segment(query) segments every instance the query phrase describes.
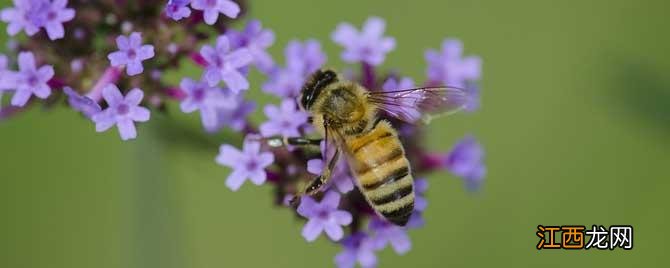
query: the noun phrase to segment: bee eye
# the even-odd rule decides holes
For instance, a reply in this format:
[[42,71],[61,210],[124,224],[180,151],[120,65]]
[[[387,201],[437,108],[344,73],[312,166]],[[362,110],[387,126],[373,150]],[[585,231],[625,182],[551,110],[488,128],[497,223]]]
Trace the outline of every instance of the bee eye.
[[304,109],[310,109],[315,100],[316,100],[324,88],[333,83],[338,81],[337,75],[334,71],[330,70],[323,71],[319,70],[312,75],[312,77],[308,83],[304,85],[300,102]]

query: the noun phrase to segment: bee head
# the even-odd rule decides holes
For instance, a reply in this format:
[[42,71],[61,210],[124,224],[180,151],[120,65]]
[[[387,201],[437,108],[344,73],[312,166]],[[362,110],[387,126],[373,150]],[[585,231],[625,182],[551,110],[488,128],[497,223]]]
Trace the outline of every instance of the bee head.
[[302,109],[309,110],[323,90],[329,85],[333,83],[338,81],[337,73],[331,70],[317,70],[314,74],[313,73],[304,85],[303,85],[299,99],[299,103]]

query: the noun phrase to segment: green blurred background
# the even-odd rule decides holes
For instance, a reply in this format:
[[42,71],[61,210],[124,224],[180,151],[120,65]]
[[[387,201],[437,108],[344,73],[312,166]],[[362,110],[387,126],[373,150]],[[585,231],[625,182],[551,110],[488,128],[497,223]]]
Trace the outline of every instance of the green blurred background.
[[[587,266],[610,267],[667,267],[670,261],[666,252],[670,184],[667,169],[670,165],[670,26],[668,1],[531,1],[438,1],[355,1],[251,1],[250,18],[258,18],[278,36],[272,51],[283,63],[282,51],[289,39],[315,38],[323,42],[332,66],[345,67],[338,59],[340,49],[330,42],[329,36],[339,22],[346,21],[359,25],[371,14],[387,19],[389,34],[397,39],[397,50],[388,56],[385,68],[397,68],[420,81],[425,77],[424,49],[438,47],[445,36],[463,39],[467,53],[483,57],[483,107],[479,113],[455,116],[435,123],[427,142],[433,149],[446,150],[464,134],[473,133],[486,146],[488,171],[485,185],[479,193],[468,193],[457,179],[445,173],[431,175],[426,227],[411,232],[413,249],[403,257],[387,249],[380,253],[380,267],[482,267],[487,266],[546,267]],[[66,107],[47,112],[35,109],[0,123],[0,213],[1,267],[161,267],[330,267],[339,248],[322,237],[315,243],[308,243],[299,235],[302,225],[292,214],[272,206],[272,188],[247,185],[233,193],[224,186],[227,169],[216,165],[213,160],[226,135],[208,136],[202,132],[196,115],[178,115],[176,120],[155,114],[153,120],[140,126],[138,140],[123,143],[114,130],[98,135],[91,124]],[[634,225],[634,250],[596,251],[536,250],[536,225]],[[265,99],[258,89],[263,80],[254,79],[254,99]],[[196,69],[184,71],[195,76]]]

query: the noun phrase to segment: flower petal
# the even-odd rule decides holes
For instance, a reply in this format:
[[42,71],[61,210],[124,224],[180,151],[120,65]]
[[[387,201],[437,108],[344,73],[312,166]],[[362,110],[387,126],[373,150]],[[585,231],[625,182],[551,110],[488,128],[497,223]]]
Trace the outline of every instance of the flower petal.
[[302,235],[307,241],[311,242],[315,240],[320,235],[324,228],[322,224],[319,220],[311,219],[310,218],[305,225],[302,230]]
[[338,241],[342,238],[344,234],[343,230],[341,226],[333,223],[329,224],[324,224],[324,229],[326,233],[330,238],[330,239],[334,241]]
[[32,94],[32,92],[28,90],[16,90],[11,100],[11,105],[19,107],[23,107],[28,101]]
[[140,106],[136,106],[131,108],[131,119],[138,122],[145,122],[149,120],[150,118],[150,113],[149,109]]
[[216,159],[216,162],[222,165],[224,165],[230,167],[235,167],[239,162],[242,157],[242,153],[239,150],[232,146],[227,144],[225,144],[220,147],[219,153]]
[[239,91],[248,89],[249,87],[249,83],[248,81],[240,72],[236,71],[230,71],[225,73],[222,77],[224,81],[231,91],[232,91],[236,94],[240,92]]
[[122,140],[124,140],[135,139],[137,135],[135,126],[132,120],[128,119],[122,119],[117,122],[117,127]]
[[239,170],[234,170],[228,177],[225,183],[226,186],[233,191],[235,191],[239,190],[239,189],[246,179],[246,172]]
[[124,98],[117,86],[113,84],[108,84],[103,90],[103,97],[109,106],[115,106],[124,100]]
[[222,13],[228,17],[233,19],[237,18],[237,17],[240,12],[240,8],[238,4],[232,1],[226,0],[220,0],[219,3],[219,9],[221,13]]

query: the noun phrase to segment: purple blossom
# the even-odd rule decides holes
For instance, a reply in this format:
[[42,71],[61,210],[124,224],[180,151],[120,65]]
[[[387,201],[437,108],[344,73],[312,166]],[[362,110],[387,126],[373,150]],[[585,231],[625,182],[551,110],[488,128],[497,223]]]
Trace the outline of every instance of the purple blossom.
[[69,105],[75,110],[80,112],[86,116],[87,118],[91,118],[102,110],[99,104],[87,97],[79,94],[70,87],[67,86],[62,89],[67,96]]
[[341,23],[336,29],[331,36],[332,40],[345,48],[345,51],[340,55],[345,62],[353,63],[358,62],[364,62],[371,65],[379,65],[385,60],[385,55],[395,48],[395,39],[390,37],[384,37],[385,23],[383,19],[376,17],[371,17],[365,23],[360,33],[355,27],[348,23]]
[[296,106],[295,100],[291,99],[284,99],[279,107],[272,105],[265,106],[264,111],[265,115],[270,119],[260,125],[260,131],[263,136],[267,137],[275,135],[279,135],[287,137],[293,137],[300,136],[299,128],[307,123],[308,115],[306,112],[299,110]]
[[304,74],[308,75],[311,74],[317,70],[326,62],[327,58],[326,54],[323,51],[320,42],[314,39],[310,39],[302,43],[300,41],[294,40],[289,42],[285,51],[286,63],[288,68],[299,70]]
[[0,93],[4,90],[13,89],[16,87],[15,82],[15,73],[12,71],[7,69],[8,67],[8,59],[4,54],[0,54]]
[[63,25],[66,22],[72,20],[75,16],[75,10],[67,7],[68,0],[53,0],[50,2],[46,0],[42,0],[43,5],[39,8],[41,9],[38,16],[31,18],[37,22],[35,24],[45,28],[48,36],[51,40],[56,40],[64,37],[65,31]]
[[270,74],[270,78],[262,87],[263,91],[270,94],[281,97],[286,98],[290,98],[298,96],[302,86],[307,76],[300,70],[288,68],[282,68],[276,70]]
[[19,70],[14,77],[16,84],[16,91],[11,101],[11,105],[20,107],[24,106],[32,95],[45,100],[51,93],[51,89],[47,83],[54,75],[54,70],[51,65],[47,65],[37,68],[36,65],[33,53],[29,52],[20,52],[18,59]]
[[376,249],[372,240],[366,233],[357,232],[344,239],[342,242],[343,247],[343,251],[335,256],[335,263],[340,268],[354,268],[357,262],[364,268],[369,268],[376,267],[377,263],[377,258],[375,254]]
[[466,82],[479,80],[481,76],[481,60],[478,56],[462,57],[463,51],[463,46],[460,40],[452,39],[445,39],[442,44],[442,51],[429,50],[425,53],[425,57],[428,63],[428,67],[427,72],[429,80],[434,83],[442,83],[448,86],[466,88]]
[[137,32],[133,32],[130,36],[124,36],[122,35],[117,37],[116,41],[119,51],[113,52],[108,55],[108,59],[110,60],[112,66],[117,67],[117,66],[126,65],[126,73],[131,76],[142,73],[144,69],[142,62],[143,61],[154,57],[154,49],[153,45],[142,45],[142,40],[141,33]]
[[63,23],[72,20],[75,15],[75,10],[67,7],[67,0],[55,0],[51,1],[45,0],[14,0],[14,7],[4,9],[0,15],[0,19],[8,23],[7,32],[12,36],[24,29],[27,35],[31,36],[38,32],[41,27],[46,29],[48,37],[52,40],[61,39],[65,34]]
[[189,17],[191,13],[191,9],[187,5],[192,1],[188,0],[169,0],[167,5],[166,6],[165,11],[167,16],[175,20],[181,20],[181,19]]
[[37,24],[30,18],[36,18],[40,10],[35,8],[37,3],[42,1],[30,0],[13,0],[15,6],[3,9],[0,13],[0,19],[3,21],[8,23],[7,32],[10,36],[14,36],[22,30],[24,30],[28,36],[32,36],[38,32],[41,26]]
[[233,48],[247,48],[252,57],[254,65],[262,72],[270,72],[274,65],[274,62],[271,55],[266,51],[274,42],[275,38],[274,33],[270,30],[262,28],[262,24],[257,20],[252,20],[247,24],[245,29],[241,32],[234,30],[227,31],[226,34],[229,38]]
[[261,143],[252,137],[247,137],[244,142],[242,152],[231,145],[225,144],[220,147],[220,152],[215,161],[221,165],[227,166],[233,169],[226,181],[226,186],[235,192],[240,188],[244,181],[248,179],[256,185],[261,185],[266,181],[267,175],[264,168],[270,165],[274,162],[274,155],[269,152],[260,152]]
[[181,102],[180,107],[182,112],[189,113],[199,110],[203,126],[207,129],[215,128],[219,124],[218,113],[218,109],[223,108],[232,108],[235,104],[235,99],[228,97],[221,88],[215,87],[211,87],[208,83],[200,81],[195,81],[189,78],[184,78],[179,85],[186,95],[184,99]]
[[[417,105],[414,103],[415,99],[419,99],[422,97],[420,92],[416,91],[411,93],[405,98],[399,98],[395,100],[395,105],[390,105],[386,106],[386,111],[390,114],[395,117],[402,118],[410,122],[414,122],[421,118],[421,112],[417,109]],[[415,87],[414,81],[410,78],[402,78],[399,82],[394,78],[390,78],[382,85],[383,91],[394,91],[404,89],[409,89]],[[413,96],[417,96],[414,98],[409,98]]]
[[419,178],[414,180],[414,184],[415,198],[414,207],[415,211],[424,212],[428,204],[427,200],[425,197],[425,192],[427,191],[428,187],[428,183],[427,179],[423,178]]
[[322,50],[319,42],[315,40],[308,40],[303,43],[295,40],[290,42],[285,50],[286,63],[286,67],[278,69],[271,73],[269,81],[263,85],[263,91],[280,97],[291,98],[298,96],[302,86],[307,77],[323,65],[326,61],[326,55]]
[[484,158],[484,150],[474,137],[468,135],[457,143],[446,158],[445,163],[448,170],[455,175],[464,179],[469,189],[477,189],[482,182],[486,172],[486,168],[483,162]]
[[212,25],[216,22],[220,13],[221,13],[230,18],[236,18],[240,12],[240,8],[238,4],[233,1],[229,0],[192,0],[191,7],[194,9],[203,11],[204,19],[207,24]]
[[[353,179],[350,175],[350,171],[347,162],[340,160],[336,165],[332,173],[332,176],[330,184],[334,184],[340,193],[344,194],[354,189]],[[312,159],[307,162],[307,171],[313,174],[317,175],[321,175],[324,167],[324,163],[323,159]],[[325,141],[321,141],[321,152],[323,153],[325,150]],[[334,153],[334,150],[330,150],[328,153],[329,157],[324,159],[330,159]],[[330,149],[334,148],[335,145],[329,145]]]
[[369,229],[373,232],[372,239],[374,247],[379,250],[384,249],[389,243],[397,254],[403,255],[411,249],[411,242],[406,232],[406,229],[393,224],[385,220],[375,217],[369,222]]
[[335,241],[340,240],[343,236],[343,231],[342,227],[351,223],[352,217],[350,213],[344,210],[338,210],[340,199],[340,194],[333,191],[327,191],[320,203],[308,196],[302,197],[301,202],[297,210],[298,214],[309,219],[303,228],[302,235],[307,241],[312,242],[324,231],[330,239]]
[[139,106],[144,94],[141,89],[135,88],[129,91],[125,98],[115,84],[108,84],[103,90],[102,94],[109,107],[91,117],[96,124],[96,132],[103,132],[116,125],[122,140],[127,140],[136,138],[137,134],[134,122],[147,122],[150,118],[150,112],[147,108]]
[[248,49],[243,48],[231,50],[229,39],[226,36],[222,35],[217,38],[216,47],[206,45],[202,47],[200,53],[207,63],[207,65],[204,76],[210,86],[214,86],[223,80],[230,90],[237,94],[241,91],[249,88],[249,83],[245,76],[238,70],[250,64],[254,60]]
[[224,126],[228,126],[232,129],[236,131],[242,131],[247,124],[247,118],[254,110],[256,106],[254,102],[244,100],[243,97],[238,95],[234,107],[229,108],[225,108],[219,109],[219,127]]

